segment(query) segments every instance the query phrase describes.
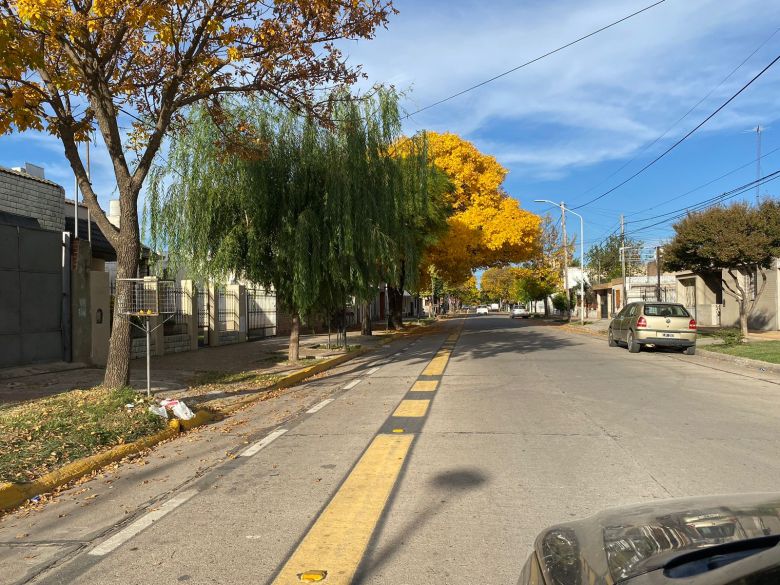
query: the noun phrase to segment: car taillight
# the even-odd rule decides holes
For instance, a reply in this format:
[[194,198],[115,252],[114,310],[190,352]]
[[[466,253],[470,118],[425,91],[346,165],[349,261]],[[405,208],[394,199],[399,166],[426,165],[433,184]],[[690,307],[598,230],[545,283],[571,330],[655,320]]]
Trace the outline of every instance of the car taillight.
[[640,316],[637,321],[636,326],[638,328],[646,328],[647,324],[646,319],[642,316]]
[[689,329],[692,330],[696,330],[697,328],[697,324],[695,319],[690,319],[689,324]]

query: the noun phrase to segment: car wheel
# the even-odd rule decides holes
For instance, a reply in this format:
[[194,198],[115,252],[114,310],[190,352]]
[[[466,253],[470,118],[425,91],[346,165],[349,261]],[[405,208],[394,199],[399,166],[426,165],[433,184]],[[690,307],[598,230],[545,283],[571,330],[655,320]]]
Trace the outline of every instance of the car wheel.
[[689,346],[684,349],[684,354],[689,355],[695,355],[696,351],[696,347],[694,346]]
[[633,331],[629,331],[627,337],[627,341],[628,351],[631,353],[639,353],[641,347],[640,344],[635,341]]
[[613,332],[611,328],[610,328],[608,332],[608,343],[609,347],[615,347],[618,345],[614,338]]

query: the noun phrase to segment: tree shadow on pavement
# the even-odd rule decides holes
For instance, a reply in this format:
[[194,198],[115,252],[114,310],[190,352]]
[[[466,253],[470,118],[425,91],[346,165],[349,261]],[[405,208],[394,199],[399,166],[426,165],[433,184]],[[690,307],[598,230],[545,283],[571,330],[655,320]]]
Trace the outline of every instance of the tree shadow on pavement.
[[[430,519],[439,514],[453,499],[463,496],[467,492],[477,489],[489,481],[489,476],[479,469],[469,468],[461,468],[443,472],[436,475],[427,483],[426,497],[433,502],[424,512],[418,514],[398,530],[398,535],[378,549],[370,546],[352,581],[354,585],[359,585],[394,557],[398,551],[414,533],[421,529]],[[378,538],[376,533],[374,539]]]
[[503,353],[521,354],[581,346],[585,343],[576,339],[548,333],[548,330],[525,327],[484,329],[464,331],[455,349],[451,359],[470,359],[491,358]]

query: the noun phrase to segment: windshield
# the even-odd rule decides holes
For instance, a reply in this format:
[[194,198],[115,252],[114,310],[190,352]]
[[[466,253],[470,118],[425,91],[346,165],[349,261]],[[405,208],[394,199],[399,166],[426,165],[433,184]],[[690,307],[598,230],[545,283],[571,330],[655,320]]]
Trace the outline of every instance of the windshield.
[[683,306],[674,304],[654,304],[650,305],[645,305],[644,310],[644,316],[663,317],[689,317],[690,315]]

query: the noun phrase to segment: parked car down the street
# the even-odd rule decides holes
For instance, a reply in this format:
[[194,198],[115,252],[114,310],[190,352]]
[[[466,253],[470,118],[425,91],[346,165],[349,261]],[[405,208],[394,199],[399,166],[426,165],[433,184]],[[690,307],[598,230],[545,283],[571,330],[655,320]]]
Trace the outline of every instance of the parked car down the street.
[[629,303],[611,320],[608,331],[608,341],[610,348],[624,343],[630,353],[638,353],[643,345],[682,348],[687,355],[695,355],[697,325],[695,320],[680,303],[643,302]]
[[479,305],[476,310],[476,314],[479,315],[487,315],[489,312],[488,307],[484,305]]
[[530,318],[530,313],[524,306],[520,305],[513,308],[510,313],[510,318],[514,319],[517,318]]
[[780,582],[780,494],[744,494],[732,496],[712,496],[652,502],[608,510],[586,519],[554,526],[542,532],[535,541],[534,550],[523,568],[519,585],[571,585],[617,583],[632,585],[675,584],[696,585],[761,585]]

